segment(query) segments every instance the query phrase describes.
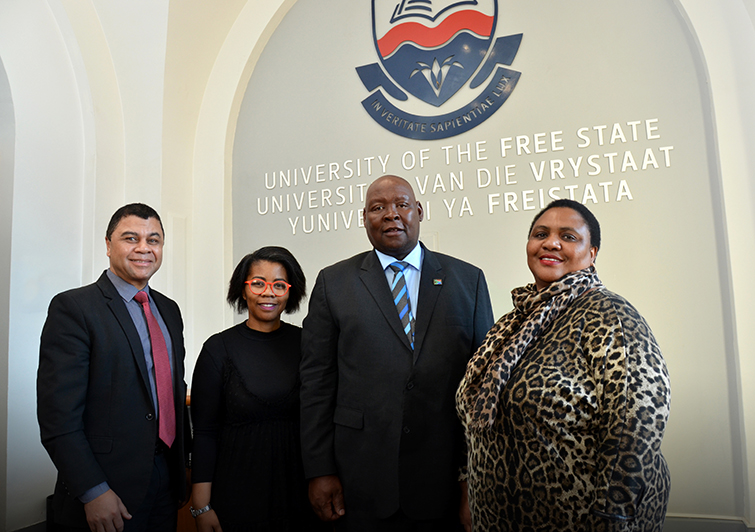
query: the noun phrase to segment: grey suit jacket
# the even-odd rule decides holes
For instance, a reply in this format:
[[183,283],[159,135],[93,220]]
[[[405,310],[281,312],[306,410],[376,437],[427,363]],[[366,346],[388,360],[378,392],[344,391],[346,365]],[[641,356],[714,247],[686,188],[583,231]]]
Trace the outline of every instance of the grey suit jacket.
[[[104,272],[94,284],[58,294],[51,302],[41,338],[37,388],[37,410],[42,442],[59,472],[53,502],[55,521],[68,526],[86,526],[83,504],[77,498],[87,490],[106,480],[132,514],[144,499],[152,475],[158,426],[150,392],[144,354],[137,331],[122,299]],[[177,303],[151,289],[151,294],[168,328],[173,347],[173,373],[176,416],[176,440],[168,455],[177,500],[185,494],[184,427],[185,397],[183,324]]]
[[485,276],[480,269],[454,258],[425,249],[417,304],[414,352],[403,330],[382,268],[374,251],[363,253],[322,270],[317,279],[303,326],[301,376],[301,436],[306,477],[338,474],[344,487],[346,511],[382,519],[401,509],[412,519],[432,519],[448,514],[450,505],[458,509],[458,469],[463,457],[463,433],[455,412],[454,395],[467,363],[494,322]]

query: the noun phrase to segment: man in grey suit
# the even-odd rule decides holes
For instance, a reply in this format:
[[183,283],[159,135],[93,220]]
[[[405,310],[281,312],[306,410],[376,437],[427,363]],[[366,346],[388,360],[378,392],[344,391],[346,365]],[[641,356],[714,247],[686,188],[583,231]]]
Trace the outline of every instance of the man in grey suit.
[[164,235],[159,215],[151,208],[139,203],[123,206],[112,217],[105,236],[110,266],[94,284],[58,294],[51,302],[41,338],[37,388],[39,422],[42,442],[59,472],[53,499],[53,518],[56,530],[129,531],[175,531],[178,501],[185,497],[184,422],[185,401],[183,324],[177,303],[149,288],[148,281],[161,265]]
[[310,503],[323,521],[335,521],[337,530],[360,532],[384,531],[454,531],[460,527],[459,514],[468,516],[465,488],[457,480],[464,457],[463,433],[455,411],[454,394],[468,362],[494,322],[486,281],[481,270],[460,260],[426,249],[418,240],[423,211],[409,183],[398,176],[381,176],[367,190],[363,220],[372,249],[322,270],[318,276],[303,325],[301,375],[301,434],[305,473],[309,480]]

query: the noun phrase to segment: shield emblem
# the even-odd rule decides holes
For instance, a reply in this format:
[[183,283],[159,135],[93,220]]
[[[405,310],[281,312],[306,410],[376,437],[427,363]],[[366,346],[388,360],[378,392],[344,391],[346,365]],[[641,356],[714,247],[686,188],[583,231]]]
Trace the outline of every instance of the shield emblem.
[[385,70],[403,89],[421,100],[437,107],[441,105],[463,87],[484,60],[493,41],[497,19],[497,0],[372,0],[373,22],[373,36],[378,55]]

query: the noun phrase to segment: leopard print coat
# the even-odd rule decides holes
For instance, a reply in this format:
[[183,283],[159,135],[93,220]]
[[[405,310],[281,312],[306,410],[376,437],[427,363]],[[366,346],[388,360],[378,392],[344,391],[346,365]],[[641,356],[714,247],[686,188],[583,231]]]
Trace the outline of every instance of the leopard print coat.
[[[470,507],[474,532],[521,531],[607,531],[612,532],[661,531],[668,503],[670,475],[660,448],[669,415],[670,385],[665,363],[651,330],[640,314],[624,299],[600,285],[576,298],[527,348],[500,392],[493,427],[470,423],[470,401],[463,396],[467,386],[462,380],[456,404],[467,434]],[[496,338],[487,338],[480,351]],[[483,362],[474,357],[470,364]]]

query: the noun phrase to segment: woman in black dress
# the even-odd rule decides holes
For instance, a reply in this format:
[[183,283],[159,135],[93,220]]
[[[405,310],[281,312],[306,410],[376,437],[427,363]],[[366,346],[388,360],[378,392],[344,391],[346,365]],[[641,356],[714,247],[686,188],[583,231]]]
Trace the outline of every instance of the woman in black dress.
[[229,284],[227,301],[241,313],[247,310],[248,320],[208,338],[200,354],[193,374],[191,407],[194,425],[194,449],[192,459],[192,510],[199,531],[291,531],[314,530],[317,524],[309,506],[301,461],[299,434],[299,368],[301,329],[281,321],[281,314],[296,312],[305,294],[305,277],[299,264],[289,251],[280,247],[265,247],[245,256],[236,267]]

